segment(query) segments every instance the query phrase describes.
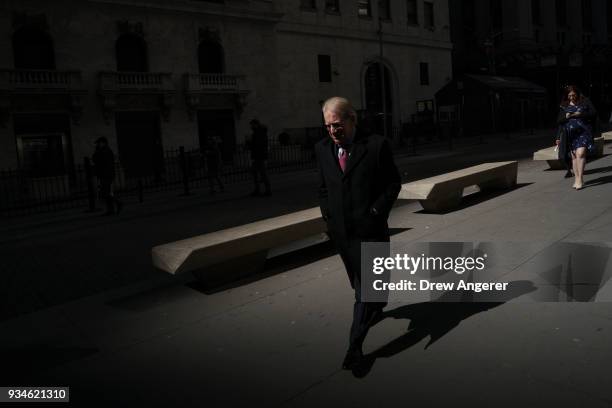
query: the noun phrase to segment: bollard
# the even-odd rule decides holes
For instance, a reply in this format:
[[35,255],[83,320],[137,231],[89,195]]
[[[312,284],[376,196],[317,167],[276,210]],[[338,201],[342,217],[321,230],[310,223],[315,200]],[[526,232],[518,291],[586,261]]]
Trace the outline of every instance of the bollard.
[[184,147],[180,146],[179,150],[180,154],[180,165],[182,173],[182,178],[184,190],[184,195],[187,195],[186,196],[190,194],[189,188],[188,169],[188,163]]
[[84,161],[84,167],[85,171],[86,181],[88,200],[88,211],[92,212],[96,211],[96,195],[93,171],[93,167],[89,158],[85,156]]

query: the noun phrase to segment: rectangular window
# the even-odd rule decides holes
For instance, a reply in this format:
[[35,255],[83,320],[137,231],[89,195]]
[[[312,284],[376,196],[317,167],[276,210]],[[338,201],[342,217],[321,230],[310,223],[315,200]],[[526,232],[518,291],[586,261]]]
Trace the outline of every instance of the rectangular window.
[[409,25],[418,25],[417,2],[416,0],[407,0],[406,5],[407,3],[407,21]]
[[361,17],[371,17],[371,13],[370,0],[358,0],[358,15]]
[[319,82],[331,82],[332,78],[331,71],[331,57],[328,55],[318,55],[318,62]]
[[531,0],[532,21],[534,23],[532,24],[541,25],[541,7],[540,0]]
[[315,10],[316,8],[316,0],[300,0],[300,8],[302,9],[311,10]]
[[424,5],[424,24],[426,28],[434,29],[434,4],[430,2],[425,2]]
[[583,30],[592,31],[593,27],[593,17],[592,4],[592,0],[582,0],[582,5],[581,3],[582,9]]
[[474,0],[464,0],[461,1],[464,30],[468,32],[475,32],[475,11]]
[[607,29],[607,33],[609,41],[612,39],[612,5],[608,2],[605,3],[606,9],[606,13]]
[[383,20],[390,20],[391,16],[389,0],[379,0],[378,2],[378,6],[379,18]]
[[19,156],[20,168],[26,170],[33,176],[38,177],[62,175],[65,173],[64,135],[60,134],[40,134],[36,135],[27,135],[19,136],[17,140],[17,144]]
[[566,35],[567,34],[563,31],[559,31],[558,33],[557,31],[557,40],[560,45],[565,45]]
[[566,27],[567,25],[567,4],[566,0],[556,0],[555,7],[556,5],[556,14],[557,26],[562,27]]
[[325,0],[325,10],[326,12],[335,13],[340,13],[339,4],[339,0]]
[[490,0],[490,12],[492,28],[494,32],[502,32],[503,24],[502,4],[502,0]]
[[421,62],[420,65],[419,69],[420,73],[420,84],[423,85],[428,85],[430,84],[428,63]]

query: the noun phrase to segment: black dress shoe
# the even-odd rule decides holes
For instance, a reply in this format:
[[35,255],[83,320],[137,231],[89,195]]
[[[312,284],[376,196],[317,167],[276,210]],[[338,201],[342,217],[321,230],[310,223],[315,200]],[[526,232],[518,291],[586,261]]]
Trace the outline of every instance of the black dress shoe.
[[359,365],[363,358],[363,353],[361,348],[355,348],[351,347],[347,352],[341,367],[346,370],[351,370],[355,368]]
[[570,178],[574,176],[572,171],[570,170],[568,170],[565,175],[564,178]]

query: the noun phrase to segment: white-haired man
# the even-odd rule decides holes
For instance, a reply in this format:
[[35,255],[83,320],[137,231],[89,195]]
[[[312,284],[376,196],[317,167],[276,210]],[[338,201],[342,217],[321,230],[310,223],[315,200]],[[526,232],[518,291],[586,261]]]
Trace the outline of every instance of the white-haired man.
[[335,244],[346,268],[350,283],[355,292],[355,301],[348,350],[343,363],[343,369],[354,369],[363,358],[362,345],[370,326],[378,320],[386,303],[370,303],[362,301],[361,286],[361,242],[389,242],[388,216],[401,188],[401,179],[394,162],[389,143],[383,136],[364,133],[357,126],[357,115],[351,104],[346,98],[334,97],[327,100],[322,107],[325,124],[329,137],[318,143],[315,148],[321,177],[319,189],[319,198],[321,213],[327,223],[328,233]]

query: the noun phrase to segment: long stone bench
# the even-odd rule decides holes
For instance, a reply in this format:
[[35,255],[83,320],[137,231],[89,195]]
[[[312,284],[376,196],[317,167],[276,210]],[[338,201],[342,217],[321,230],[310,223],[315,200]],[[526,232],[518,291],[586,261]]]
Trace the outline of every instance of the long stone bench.
[[[555,149],[555,146],[551,146],[534,152],[533,157],[533,161],[546,161],[552,170],[559,170],[564,168],[561,162],[558,158],[558,153]],[[604,147],[605,139],[605,134],[600,137],[594,139],[595,148],[595,152],[591,157],[597,158],[603,156]]]
[[612,131],[610,131],[602,133],[602,137],[604,138],[604,142],[607,142],[612,141]]
[[403,184],[399,195],[399,199],[417,199],[426,211],[437,212],[445,211],[458,206],[462,200],[463,190],[467,187],[476,185],[482,190],[494,188],[511,188],[516,185],[518,165],[517,161],[486,163],[425,179]]
[[152,260],[155,267],[172,274],[191,272],[201,279],[208,281],[215,280],[223,274],[234,278],[247,275],[261,269],[272,251],[277,255],[286,252],[325,241],[326,226],[321,216],[319,206],[310,209],[231,228],[157,246],[152,249]]

